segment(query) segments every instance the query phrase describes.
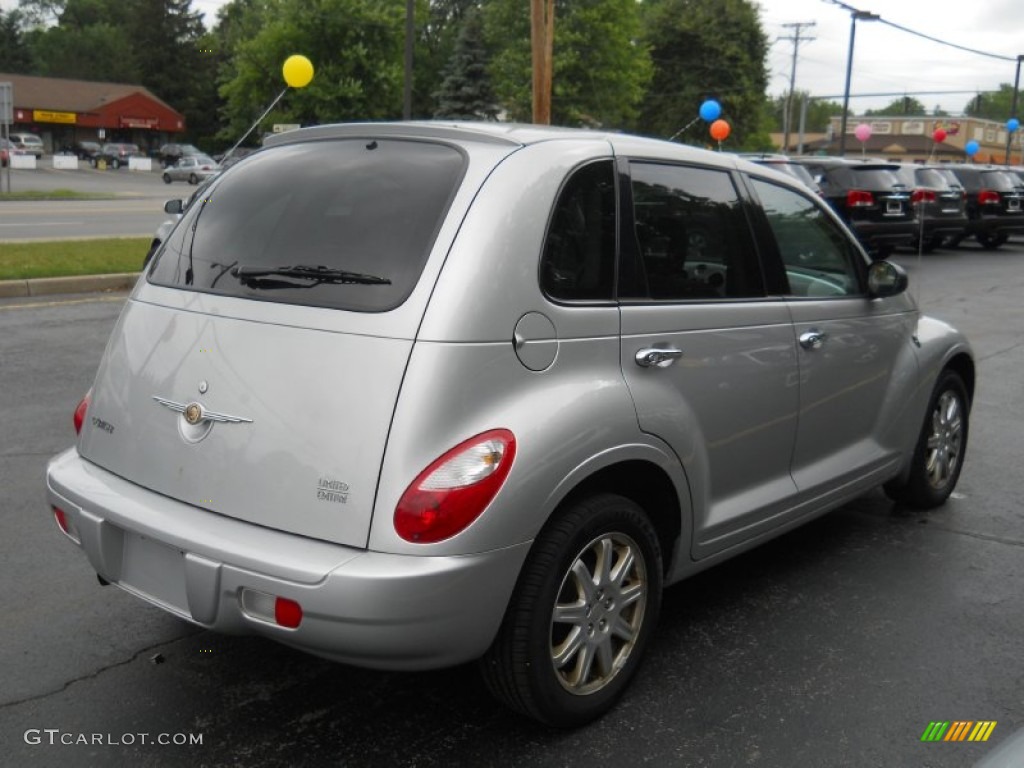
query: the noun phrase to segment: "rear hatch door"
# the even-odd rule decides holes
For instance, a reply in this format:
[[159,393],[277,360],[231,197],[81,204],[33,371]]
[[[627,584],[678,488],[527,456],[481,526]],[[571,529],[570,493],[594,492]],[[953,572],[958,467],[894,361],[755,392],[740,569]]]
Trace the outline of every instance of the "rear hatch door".
[[360,139],[310,142],[267,149],[226,171],[185,215],[122,313],[100,368],[79,449],[86,459],[153,491],[217,513],[280,530],[359,547],[366,545],[382,456],[406,365],[431,287],[472,194],[506,146],[472,168],[463,150],[442,142]]

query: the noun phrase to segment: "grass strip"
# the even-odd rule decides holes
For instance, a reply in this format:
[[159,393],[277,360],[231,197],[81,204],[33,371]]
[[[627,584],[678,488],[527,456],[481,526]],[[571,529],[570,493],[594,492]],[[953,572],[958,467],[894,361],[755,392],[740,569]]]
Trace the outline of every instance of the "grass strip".
[[51,190],[29,190],[10,192],[0,192],[0,201],[36,201],[59,200],[98,200],[117,199],[114,194],[83,192],[63,188]]
[[150,242],[150,237],[136,238],[122,238],[0,243],[0,280],[137,272],[141,270]]

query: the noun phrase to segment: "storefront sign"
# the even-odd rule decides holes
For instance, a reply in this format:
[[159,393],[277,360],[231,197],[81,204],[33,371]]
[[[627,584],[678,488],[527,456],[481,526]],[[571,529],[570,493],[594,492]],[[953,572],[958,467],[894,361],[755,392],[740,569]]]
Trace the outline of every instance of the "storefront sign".
[[49,123],[76,124],[76,113],[72,112],[60,112],[44,110],[33,110],[33,122]]
[[152,129],[158,127],[158,118],[152,117],[141,117],[121,116],[119,119],[119,126],[129,128],[137,128]]

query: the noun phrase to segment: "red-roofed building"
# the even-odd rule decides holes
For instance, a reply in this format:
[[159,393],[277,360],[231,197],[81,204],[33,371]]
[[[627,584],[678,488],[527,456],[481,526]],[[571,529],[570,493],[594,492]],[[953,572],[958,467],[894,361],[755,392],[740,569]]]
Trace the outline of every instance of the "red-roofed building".
[[48,153],[79,141],[120,141],[138,144],[144,150],[156,148],[185,130],[185,117],[142,86],[134,85],[62,79],[0,73],[0,82],[11,82],[13,89],[13,122],[11,132],[30,132],[41,136]]

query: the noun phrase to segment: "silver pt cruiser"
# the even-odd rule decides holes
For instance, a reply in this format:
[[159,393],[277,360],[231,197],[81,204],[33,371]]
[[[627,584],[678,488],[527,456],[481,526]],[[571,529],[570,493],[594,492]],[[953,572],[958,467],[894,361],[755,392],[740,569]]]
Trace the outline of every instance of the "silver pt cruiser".
[[516,710],[555,726],[577,726],[611,709],[632,678],[654,630],[664,587],[804,523],[881,484],[899,503],[930,508],[947,500],[963,467],[975,373],[970,345],[954,328],[918,312],[898,265],[870,261],[843,224],[798,181],[734,157],[625,135],[513,125],[405,123],[322,126],[285,134],[219,177],[164,242],[125,305],[89,392],[74,413],[79,442],[49,463],[46,490],[57,523],[100,577],[190,622],[219,632],[254,633],[341,662],[385,669],[427,669],[478,659],[488,688]]

